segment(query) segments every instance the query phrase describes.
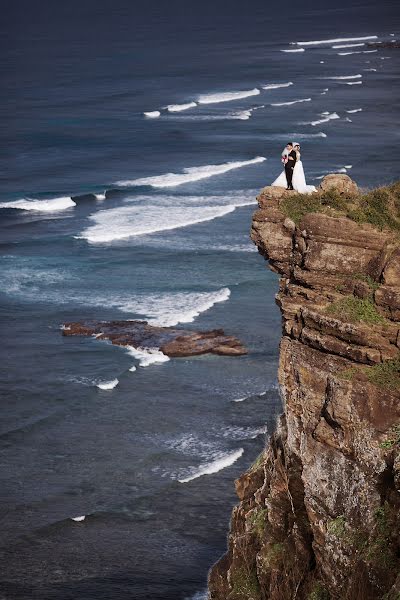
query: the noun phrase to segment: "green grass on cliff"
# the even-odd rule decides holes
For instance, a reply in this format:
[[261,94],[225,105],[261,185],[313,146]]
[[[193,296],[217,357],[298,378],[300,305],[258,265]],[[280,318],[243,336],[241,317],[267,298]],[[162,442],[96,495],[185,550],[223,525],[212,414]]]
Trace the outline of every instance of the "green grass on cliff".
[[331,315],[338,318],[343,321],[354,323],[381,324],[385,323],[385,319],[378,312],[373,302],[370,298],[363,299],[352,296],[347,296],[335,302],[334,302],[327,307],[326,312]]
[[400,181],[390,185],[374,189],[364,193],[342,195],[333,189],[324,192],[320,191],[314,194],[296,194],[286,197],[281,204],[281,210],[298,225],[306,214],[321,212],[333,216],[346,216],[358,223],[369,223],[380,229],[390,229],[400,233]]
[[367,374],[368,380],[378,386],[394,390],[400,389],[400,356],[392,360],[387,360],[368,369]]

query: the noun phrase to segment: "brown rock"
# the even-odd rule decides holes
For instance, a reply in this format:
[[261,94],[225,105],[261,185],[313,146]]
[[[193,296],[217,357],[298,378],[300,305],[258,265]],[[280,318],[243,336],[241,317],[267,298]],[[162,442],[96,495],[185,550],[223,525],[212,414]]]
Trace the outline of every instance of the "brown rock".
[[327,174],[322,180],[320,184],[320,190],[326,191],[331,189],[335,189],[341,194],[356,194],[358,191],[358,186],[348,175],[344,174]]
[[207,353],[230,356],[238,356],[247,354],[247,351],[237,338],[225,335],[222,329],[202,332],[193,332],[185,330],[163,327],[151,326],[145,321],[117,321],[103,322],[89,321],[84,323],[76,322],[66,323],[62,332],[64,336],[73,336],[77,335],[92,336],[102,340],[110,340],[113,344],[123,346],[131,346],[137,348],[158,348],[166,355],[172,357],[178,357],[199,355]]

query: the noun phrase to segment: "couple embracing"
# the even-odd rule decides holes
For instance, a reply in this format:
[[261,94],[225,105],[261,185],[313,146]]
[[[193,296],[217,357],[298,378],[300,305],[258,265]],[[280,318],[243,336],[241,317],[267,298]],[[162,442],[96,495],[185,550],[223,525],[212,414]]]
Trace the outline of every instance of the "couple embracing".
[[283,150],[281,159],[284,166],[284,170],[281,174],[272,184],[272,186],[284,187],[288,190],[293,190],[299,193],[311,193],[317,190],[315,187],[306,183],[304,171],[301,159],[300,144],[295,142],[289,142]]

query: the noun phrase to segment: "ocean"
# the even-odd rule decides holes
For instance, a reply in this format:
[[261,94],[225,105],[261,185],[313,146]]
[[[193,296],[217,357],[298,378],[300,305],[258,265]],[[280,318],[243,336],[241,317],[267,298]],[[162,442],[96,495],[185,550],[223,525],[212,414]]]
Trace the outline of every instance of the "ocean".
[[[400,12],[396,1],[326,0],[286,5],[257,0],[250,3],[154,1],[145,5],[120,0],[56,3],[47,0],[37,3],[21,1],[3,7],[2,30],[1,178],[0,203],[2,367],[0,542],[0,597],[9,600],[202,600],[209,568],[225,551],[231,508],[235,504],[234,479],[250,466],[264,446],[282,407],[276,380],[281,322],[275,299],[279,282],[248,238],[257,193],[281,173],[280,152],[288,140],[300,141],[307,182],[317,185],[326,172],[346,172],[363,188],[389,183],[398,177],[400,50],[369,48],[368,42],[397,40],[400,33]],[[202,330],[220,328],[242,340],[250,352],[242,357],[203,356],[167,359],[157,348],[129,350],[93,338],[63,337],[61,327],[67,321],[139,318],[155,324]]]

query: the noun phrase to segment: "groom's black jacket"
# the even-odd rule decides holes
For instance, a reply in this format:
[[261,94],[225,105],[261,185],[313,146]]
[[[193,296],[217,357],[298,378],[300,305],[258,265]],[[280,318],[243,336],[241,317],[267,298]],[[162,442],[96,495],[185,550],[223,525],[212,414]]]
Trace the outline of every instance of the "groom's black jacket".
[[289,167],[294,168],[295,164],[297,160],[297,155],[294,149],[288,154],[288,158],[292,156],[293,160],[288,160],[287,165]]
[[288,154],[288,158],[292,156],[293,160],[288,160],[286,164],[285,165],[285,171],[287,183],[288,188],[293,189],[292,184],[293,170],[297,159],[297,155],[295,151],[293,150]]

